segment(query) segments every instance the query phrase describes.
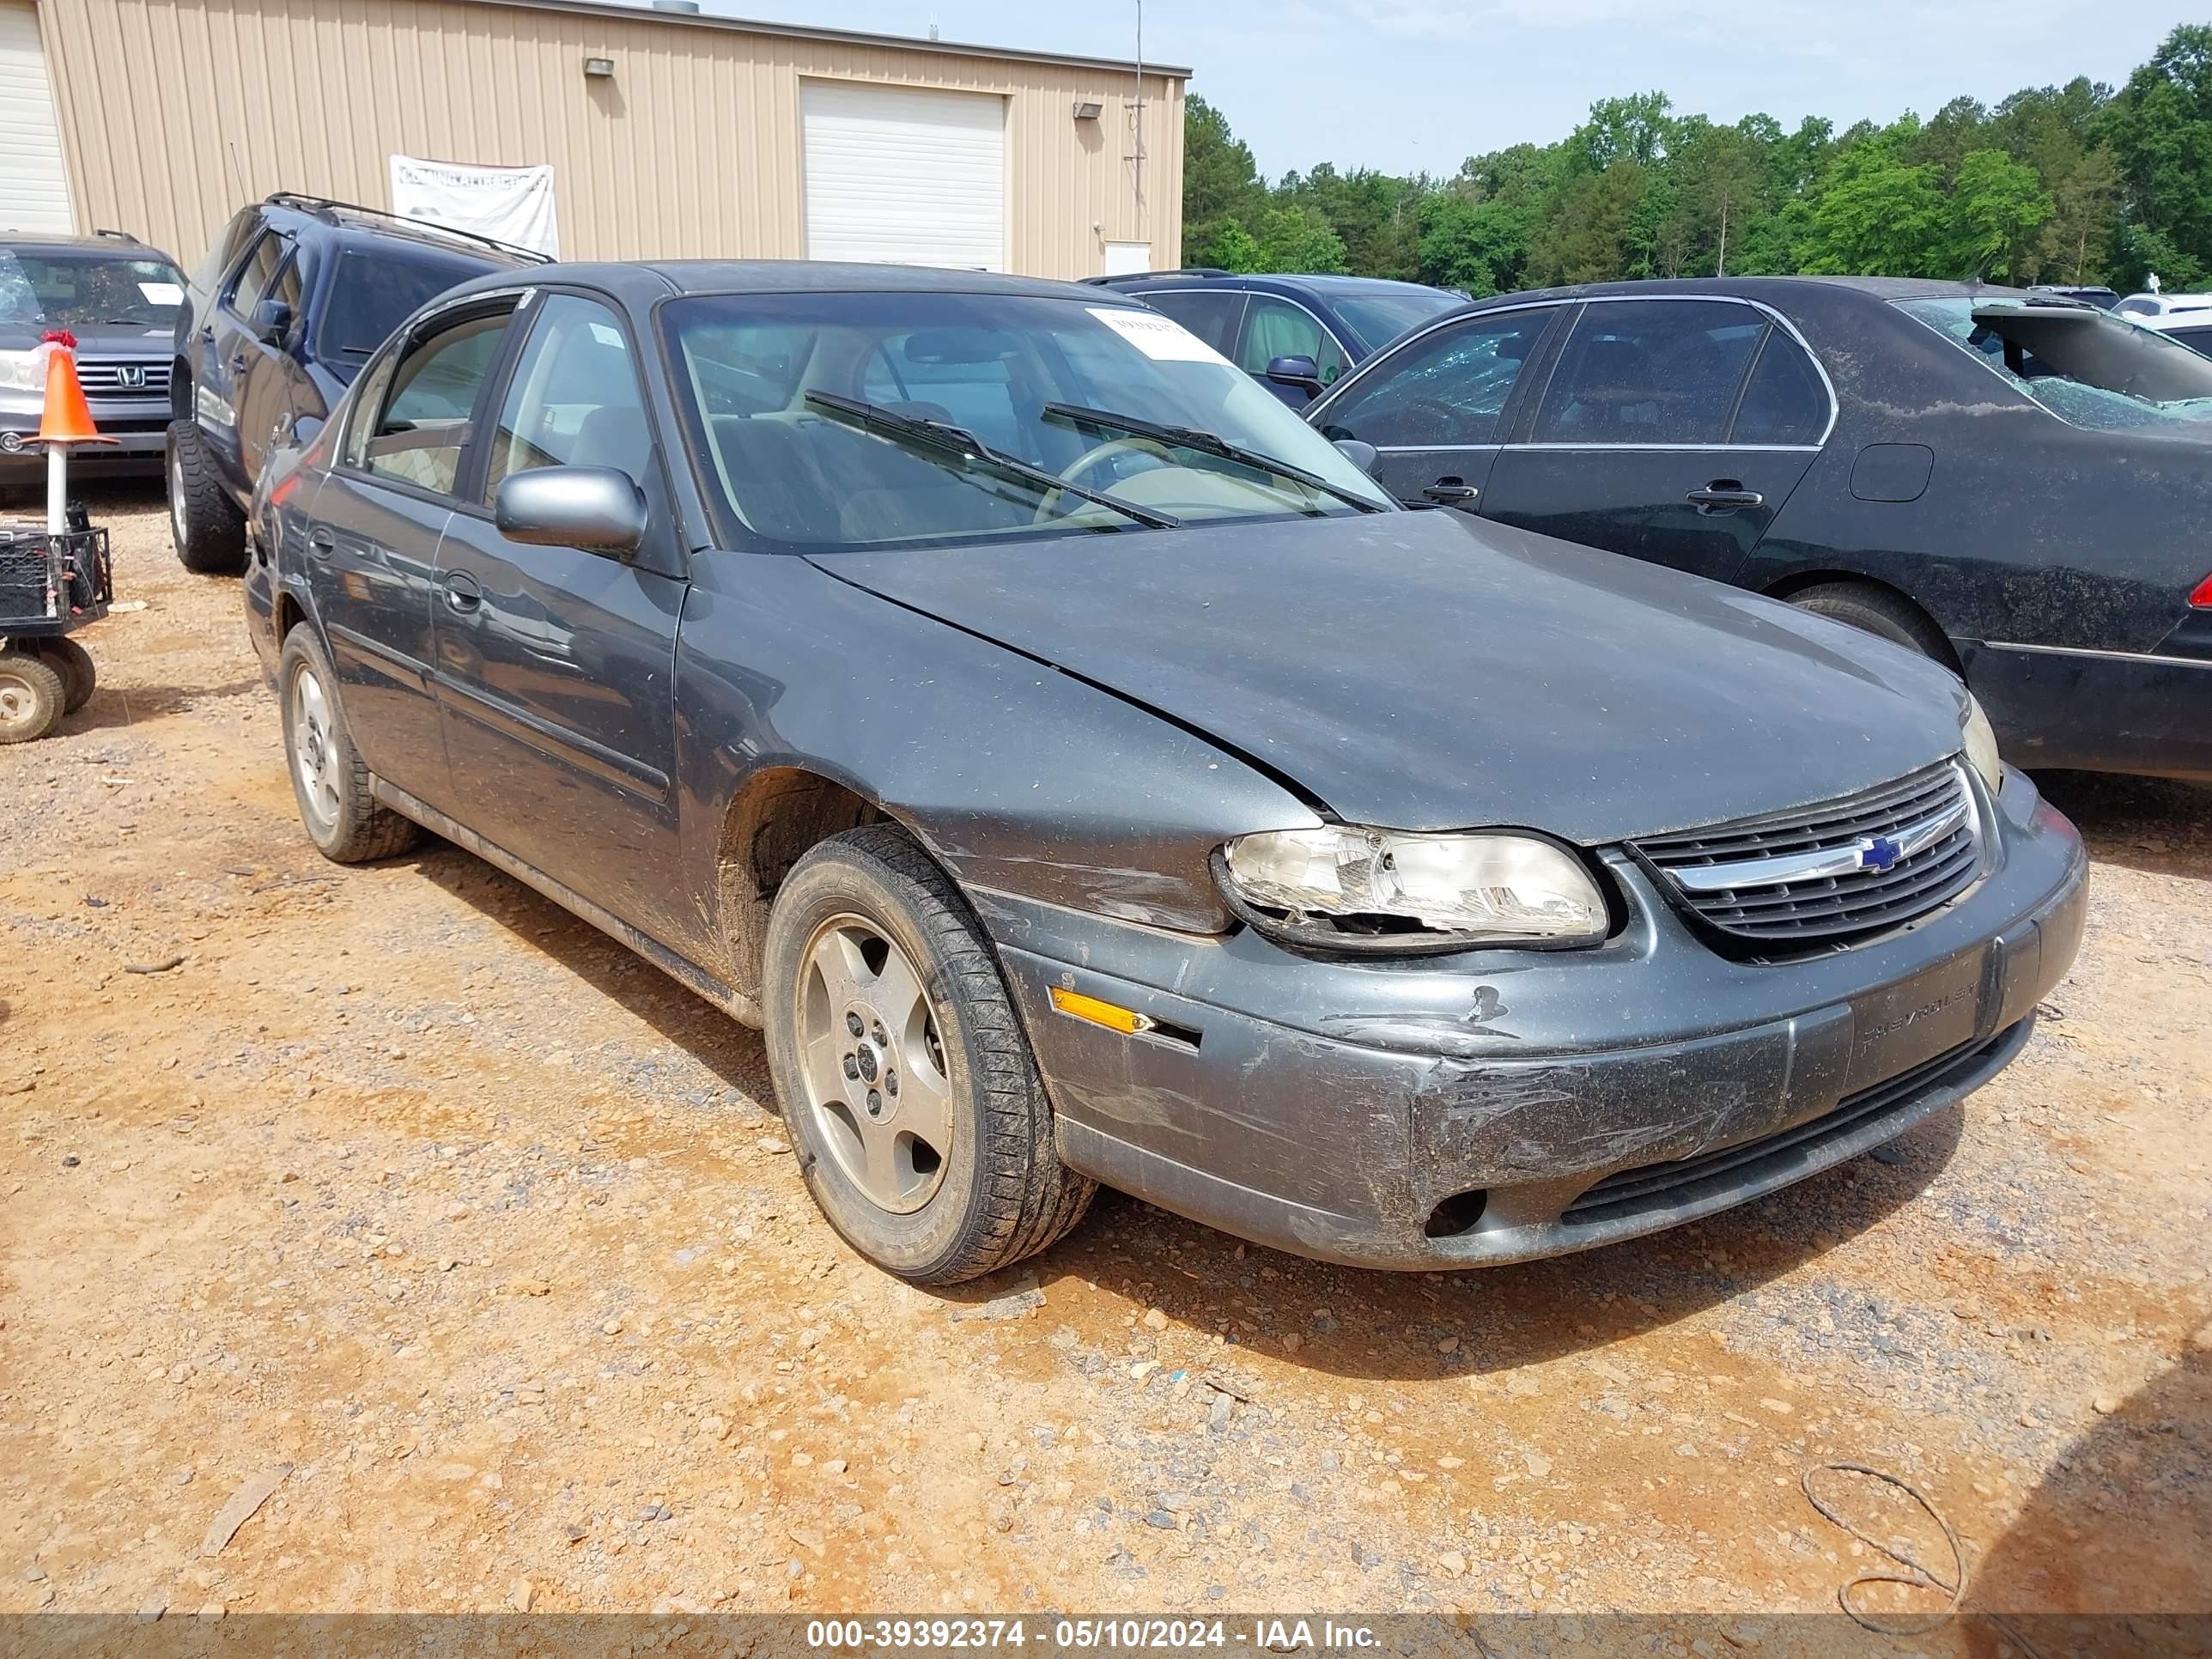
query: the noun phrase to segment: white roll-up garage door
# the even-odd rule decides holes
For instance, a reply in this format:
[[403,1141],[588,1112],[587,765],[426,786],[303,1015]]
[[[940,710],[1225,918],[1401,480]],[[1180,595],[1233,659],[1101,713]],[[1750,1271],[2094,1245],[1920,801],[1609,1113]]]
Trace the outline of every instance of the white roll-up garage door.
[[28,0],[0,0],[0,230],[68,232],[74,228],[52,94],[35,9]]
[[1006,267],[1006,107],[1001,96],[810,80],[802,88],[806,247],[811,259],[902,263],[1000,271]]

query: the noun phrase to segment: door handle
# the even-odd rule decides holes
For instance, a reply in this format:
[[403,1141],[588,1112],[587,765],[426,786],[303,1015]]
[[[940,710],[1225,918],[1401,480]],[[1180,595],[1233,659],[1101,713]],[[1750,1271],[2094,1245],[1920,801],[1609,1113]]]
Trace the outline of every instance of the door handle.
[[243,353],[233,355],[228,366],[233,374],[243,374],[246,366],[246,358]]
[[334,534],[326,527],[318,526],[309,532],[307,540],[311,550],[316,556],[326,558],[333,552],[336,544]]
[[458,613],[466,614],[475,612],[482,605],[483,595],[479,584],[465,573],[455,572],[446,575],[444,581],[447,604],[449,609]]
[[1714,480],[1705,487],[1688,492],[1684,500],[1698,507],[1701,514],[1710,514],[1756,507],[1763,505],[1763,495],[1757,491],[1747,489],[1737,481],[1730,479]]
[[1478,488],[1468,484],[1457,476],[1447,476],[1438,479],[1423,490],[1423,496],[1430,501],[1446,506],[1464,506],[1474,501],[1480,494]]

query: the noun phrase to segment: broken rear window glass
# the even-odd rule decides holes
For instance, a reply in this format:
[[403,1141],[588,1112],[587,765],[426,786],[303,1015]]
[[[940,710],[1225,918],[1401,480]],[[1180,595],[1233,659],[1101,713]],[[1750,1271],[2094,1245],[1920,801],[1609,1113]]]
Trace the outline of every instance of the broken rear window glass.
[[2203,427],[2203,436],[2212,435],[2212,360],[2159,333],[2089,307],[1960,297],[1897,301],[1901,309],[1959,343],[2053,414],[2079,427],[2100,431]]

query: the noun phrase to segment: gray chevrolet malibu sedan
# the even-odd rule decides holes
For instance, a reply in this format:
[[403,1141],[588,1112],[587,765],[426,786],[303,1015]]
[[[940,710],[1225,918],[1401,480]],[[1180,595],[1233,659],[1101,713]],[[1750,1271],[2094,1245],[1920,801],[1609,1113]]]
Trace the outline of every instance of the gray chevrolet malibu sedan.
[[1171,320],[1091,287],[875,267],[720,264],[558,266],[485,277],[434,301],[381,348],[321,434],[264,476],[245,595],[252,633],[281,697],[288,765],[308,835],[339,862],[397,854],[424,826],[550,895],[744,1022],[759,1025],[803,1175],[831,1225],[874,1261],[918,1281],[960,1280],[1041,1250],[1076,1224],[1098,1181],[1249,1238],[1341,1263],[1421,1269],[1516,1261],[1632,1237],[1753,1198],[1865,1150],[1958,1100],[2014,1058],[2080,941],[2085,861],[2073,828],[2000,759],[1979,710],[1948,672],[1894,645],[1739,591],[1455,514],[1397,511],[1356,465]]

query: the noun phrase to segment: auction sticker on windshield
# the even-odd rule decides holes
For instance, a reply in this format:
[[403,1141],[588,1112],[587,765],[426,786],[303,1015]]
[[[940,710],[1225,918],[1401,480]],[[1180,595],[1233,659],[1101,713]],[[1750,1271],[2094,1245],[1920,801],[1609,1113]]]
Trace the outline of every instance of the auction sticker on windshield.
[[1154,360],[1207,362],[1234,368],[1220,354],[1171,319],[1158,313],[1122,307],[1087,307],[1091,313]]

